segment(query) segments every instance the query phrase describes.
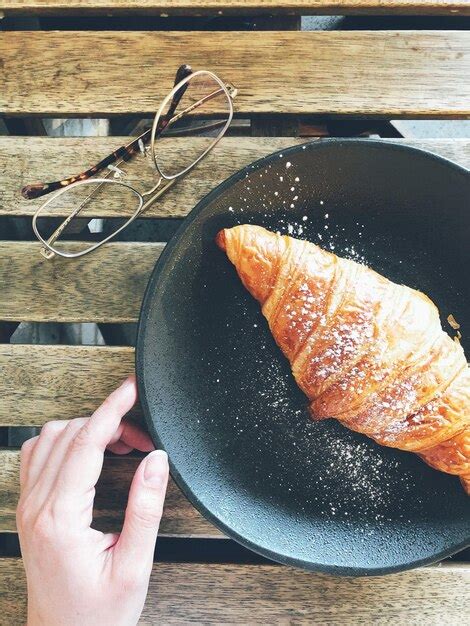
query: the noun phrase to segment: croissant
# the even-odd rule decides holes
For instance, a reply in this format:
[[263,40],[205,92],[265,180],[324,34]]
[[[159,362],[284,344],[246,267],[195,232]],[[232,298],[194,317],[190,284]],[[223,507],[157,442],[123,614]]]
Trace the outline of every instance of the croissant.
[[215,241],[234,265],[245,287],[258,300],[276,342],[290,362],[294,377],[308,399],[312,419],[335,418],[348,428],[368,436],[382,445],[416,453],[433,468],[459,476],[466,492],[470,495],[470,371],[462,347],[442,330],[437,308],[428,297],[416,290],[393,283],[366,266],[337,256],[309,242],[273,233],[259,226],[241,225],[219,231]]

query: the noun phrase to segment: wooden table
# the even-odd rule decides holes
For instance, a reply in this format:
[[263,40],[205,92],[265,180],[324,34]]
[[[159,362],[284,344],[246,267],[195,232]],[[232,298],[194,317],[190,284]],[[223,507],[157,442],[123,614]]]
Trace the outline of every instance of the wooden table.
[[[250,121],[241,137],[226,137],[217,148],[217,166],[208,158],[192,173],[192,185],[182,184],[149,210],[146,218],[183,218],[199,198],[232,173],[257,158],[305,139],[297,137],[300,128],[350,118],[379,124],[391,118],[468,118],[470,114],[470,35],[453,22],[455,30],[295,32],[300,14],[369,14],[470,15],[470,0],[123,0],[0,0],[0,16],[5,16],[6,29],[0,33],[0,111],[12,135],[0,137],[0,295],[0,326],[4,343],[0,344],[0,427],[39,426],[52,419],[67,419],[88,413],[133,369],[134,349],[128,346],[16,345],[8,343],[8,333],[19,321],[122,323],[136,321],[146,281],[165,243],[111,243],[91,256],[71,262],[42,260],[36,241],[8,239],[8,218],[31,216],[35,205],[22,199],[18,191],[24,183],[44,178],[55,179],[92,163],[126,140],[118,137],[58,138],[39,136],[42,117],[82,117],[151,116],[172,81],[174,69],[182,62],[213,70],[240,88],[236,115]],[[236,563],[224,556],[222,535],[193,508],[172,482],[160,533],[179,542],[209,537],[221,547],[219,563],[169,562],[156,564],[141,623],[210,623],[429,624],[470,624],[470,563],[454,561],[401,574],[371,579],[339,579],[260,562]],[[35,25],[44,25],[51,16],[97,16],[104,30],[108,14],[160,16],[260,15],[263,31],[241,32],[214,30],[204,32],[85,30],[92,22],[80,23],[80,30],[10,30],[16,19],[35,16]],[[120,525],[130,479],[139,459],[132,457],[108,457],[97,493],[96,518],[101,529],[116,530]],[[22,624],[25,614],[25,579],[20,558],[0,555],[0,624]],[[18,448],[0,449],[0,533],[15,533],[15,507],[18,495]],[[470,168],[470,140],[409,140],[405,143],[432,150]],[[118,207],[108,206],[106,215],[118,215]],[[177,150],[184,150],[187,139],[181,138]]]

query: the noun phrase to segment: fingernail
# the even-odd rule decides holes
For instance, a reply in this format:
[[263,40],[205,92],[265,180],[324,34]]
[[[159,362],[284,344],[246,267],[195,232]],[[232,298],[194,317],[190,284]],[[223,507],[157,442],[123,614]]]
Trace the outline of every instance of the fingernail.
[[159,485],[166,480],[168,464],[168,458],[166,452],[162,450],[157,450],[150,453],[147,457],[144,472],[144,477],[145,481],[155,486]]
[[129,376],[121,383],[121,387],[132,386],[135,384],[135,375],[133,374]]

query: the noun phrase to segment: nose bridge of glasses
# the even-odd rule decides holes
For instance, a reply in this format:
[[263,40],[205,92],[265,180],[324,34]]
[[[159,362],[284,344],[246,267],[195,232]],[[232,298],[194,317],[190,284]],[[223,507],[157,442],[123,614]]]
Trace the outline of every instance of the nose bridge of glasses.
[[40,251],[41,256],[46,259],[49,260],[56,256],[56,252],[45,247],[46,246],[41,246]]

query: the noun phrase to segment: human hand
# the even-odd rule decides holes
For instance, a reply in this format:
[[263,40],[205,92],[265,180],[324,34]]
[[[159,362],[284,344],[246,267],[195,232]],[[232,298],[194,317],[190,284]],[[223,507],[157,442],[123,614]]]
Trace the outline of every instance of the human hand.
[[81,418],[68,421],[51,421],[43,427],[39,436],[29,440],[22,446],[20,477],[21,493],[17,511],[17,524],[28,587],[28,626],[93,626],[127,626],[137,623],[145,601],[168,478],[168,461],[164,451],[152,451],[139,465],[131,484],[123,528],[121,534],[105,534],[91,528],[95,487],[101,472],[105,448],[121,455],[135,448],[147,452],[154,449],[150,438],[135,425],[121,420],[137,401],[136,378],[130,377],[106,399],[90,418]]

